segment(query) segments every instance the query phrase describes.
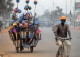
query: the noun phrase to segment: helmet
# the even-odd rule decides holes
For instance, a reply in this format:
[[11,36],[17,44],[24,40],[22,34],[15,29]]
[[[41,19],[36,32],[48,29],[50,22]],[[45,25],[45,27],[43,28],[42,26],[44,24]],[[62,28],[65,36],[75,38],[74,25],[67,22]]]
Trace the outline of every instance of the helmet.
[[63,20],[61,19],[66,19],[64,20],[68,19],[64,16],[63,16],[59,19]]
[[16,26],[17,25],[16,21],[14,24],[13,22],[13,26]]

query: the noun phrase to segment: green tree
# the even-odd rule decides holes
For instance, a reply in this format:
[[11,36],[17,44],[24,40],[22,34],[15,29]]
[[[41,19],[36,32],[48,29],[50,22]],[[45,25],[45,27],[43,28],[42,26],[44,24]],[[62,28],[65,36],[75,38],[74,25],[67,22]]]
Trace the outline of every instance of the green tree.
[[63,11],[63,9],[57,6],[56,9],[57,10],[53,10],[50,12],[49,10],[45,10],[45,13],[41,16],[39,17],[46,19],[50,21],[54,21],[53,22],[60,19],[61,16],[65,14],[61,11]]
[[50,18],[50,13],[48,9],[46,10],[45,11],[44,15],[48,21]]
[[57,6],[56,9],[57,10],[51,11],[50,19],[53,21],[57,21],[56,20],[60,19],[60,18],[63,14],[62,9],[63,11],[63,9]]
[[14,3],[13,5],[12,0],[0,0],[0,17],[2,15],[5,19],[5,17],[9,18],[9,14],[13,9]]

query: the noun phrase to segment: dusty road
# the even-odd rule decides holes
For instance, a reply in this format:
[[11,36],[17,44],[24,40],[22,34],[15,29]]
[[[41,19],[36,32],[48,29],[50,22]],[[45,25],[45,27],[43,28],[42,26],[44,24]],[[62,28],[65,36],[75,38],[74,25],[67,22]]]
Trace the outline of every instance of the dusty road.
[[[4,31],[4,33],[1,32],[0,35],[0,54],[2,52],[6,54],[8,54],[9,57],[55,57],[56,52],[58,48],[59,47],[55,45],[54,35],[51,28],[47,27],[43,27],[45,28],[40,28],[42,32],[42,40],[40,41],[39,42],[37,46],[37,47],[34,48],[34,52],[33,53],[29,53],[29,51],[26,47],[24,51],[20,53],[16,53],[15,47],[10,39],[7,31]],[[73,38],[71,42],[72,42],[72,48],[70,49],[72,49],[71,53],[72,51],[71,56],[72,57],[80,57],[80,31],[71,31],[72,33],[72,38]]]

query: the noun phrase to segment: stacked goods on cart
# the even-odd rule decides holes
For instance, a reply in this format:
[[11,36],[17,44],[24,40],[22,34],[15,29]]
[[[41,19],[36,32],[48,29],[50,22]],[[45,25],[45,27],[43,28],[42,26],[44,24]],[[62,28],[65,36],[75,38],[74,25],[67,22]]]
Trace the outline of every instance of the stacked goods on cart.
[[31,6],[28,5],[29,1],[26,1],[27,4],[24,8],[26,12],[27,10],[27,12],[25,15],[24,13],[19,16],[21,17],[17,18],[18,17],[17,14],[22,12],[20,11],[22,10],[18,9],[18,7],[14,9],[14,13],[12,15],[12,21],[10,21],[10,27],[8,29],[9,34],[11,39],[16,47],[17,52],[19,52],[19,47],[21,52],[24,48],[25,47],[30,47],[32,53],[33,51],[33,47],[37,47],[36,46],[39,40],[41,40],[41,33],[39,32],[41,32],[39,28],[40,24],[41,24],[39,20],[40,19],[35,16],[37,15],[32,16],[34,15],[30,12],[29,11],[31,10]]

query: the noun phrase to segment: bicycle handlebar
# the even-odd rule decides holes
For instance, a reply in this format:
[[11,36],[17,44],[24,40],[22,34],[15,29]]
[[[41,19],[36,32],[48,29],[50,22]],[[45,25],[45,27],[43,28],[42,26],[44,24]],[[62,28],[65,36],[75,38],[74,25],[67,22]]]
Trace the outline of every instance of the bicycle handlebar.
[[60,37],[56,39],[66,40],[70,40],[70,38],[64,38]]

